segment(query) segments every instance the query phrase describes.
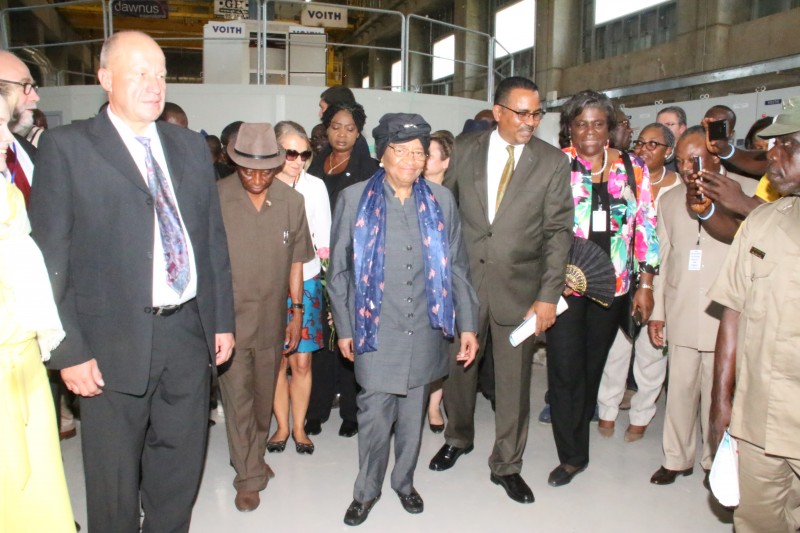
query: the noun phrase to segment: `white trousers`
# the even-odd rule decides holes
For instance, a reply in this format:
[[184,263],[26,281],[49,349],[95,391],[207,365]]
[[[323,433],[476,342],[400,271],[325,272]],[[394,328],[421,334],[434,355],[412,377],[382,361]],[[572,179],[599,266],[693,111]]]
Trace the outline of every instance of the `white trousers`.
[[[656,402],[666,376],[667,360],[661,349],[653,346],[650,341],[645,328],[643,328],[635,344],[634,375],[639,391],[631,398],[630,424],[644,426],[649,424],[656,412]],[[619,329],[617,335],[608,355],[600,385],[597,400],[600,420],[614,421],[618,415],[620,403],[624,395],[633,346],[633,342]]]

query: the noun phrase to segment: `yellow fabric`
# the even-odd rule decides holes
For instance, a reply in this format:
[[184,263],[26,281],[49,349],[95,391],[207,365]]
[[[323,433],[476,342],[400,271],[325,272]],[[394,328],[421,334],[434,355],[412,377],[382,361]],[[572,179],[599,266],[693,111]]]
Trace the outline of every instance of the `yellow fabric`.
[[503,170],[497,193],[495,211],[496,212],[498,211],[509,182],[514,172],[515,159],[514,154],[514,148],[511,144],[506,147],[509,154],[507,162]]
[[778,194],[773,191],[765,175],[760,180],[756,189],[755,196],[760,198],[767,202],[773,202],[780,198]]
[[[27,236],[27,219],[21,194],[15,188],[7,185],[0,195],[0,531],[4,533],[50,532],[59,533],[75,530],[58,439],[53,400],[34,329],[20,322],[19,302],[24,296],[17,281],[26,276],[34,277],[28,259],[37,257],[27,253],[13,255],[21,248],[8,242],[19,238],[18,229],[23,228],[23,240],[28,239],[26,247],[34,246]],[[23,293],[27,284],[22,283]]]

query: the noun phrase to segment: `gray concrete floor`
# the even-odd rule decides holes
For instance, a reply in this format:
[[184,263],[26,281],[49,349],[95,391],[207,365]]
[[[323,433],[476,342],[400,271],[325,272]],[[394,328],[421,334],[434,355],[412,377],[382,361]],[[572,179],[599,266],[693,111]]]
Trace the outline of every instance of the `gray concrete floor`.
[[[591,463],[570,485],[558,488],[547,486],[547,477],[557,460],[550,426],[540,425],[535,419],[542,407],[546,381],[546,369],[535,363],[531,396],[532,419],[522,475],[534,491],[536,502],[525,506],[511,501],[501,488],[490,483],[487,462],[493,441],[494,425],[490,403],[480,396],[477,407],[475,451],[459,460],[454,468],[445,472],[431,472],[427,464],[444,441],[425,427],[415,485],[425,501],[425,512],[419,515],[407,515],[386,480],[382,498],[359,531],[387,533],[400,532],[493,532],[497,531],[576,532],[731,532],[732,513],[720,507],[702,484],[702,472],[697,465],[693,476],[680,478],[671,486],[656,486],[649,483],[650,475],[660,466],[664,397],[659,398],[657,414],[642,441],[627,443],[622,439],[628,420],[625,411],[619,415],[616,434],[610,440],[599,436],[593,424]],[[335,410],[320,435],[312,438],[317,448],[313,456],[299,456],[290,444],[283,454],[268,454],[267,460],[277,475],[262,494],[262,505],[252,513],[240,513],[234,508],[233,470],[229,465],[223,413],[214,413],[217,425],[211,428],[205,472],[193,515],[191,531],[198,533],[283,531],[288,532],[321,532],[350,530],[341,522],[352,497],[352,485],[357,473],[357,440],[338,437],[339,415]],[[77,522],[86,525],[85,494],[79,437],[62,443],[67,478]]]

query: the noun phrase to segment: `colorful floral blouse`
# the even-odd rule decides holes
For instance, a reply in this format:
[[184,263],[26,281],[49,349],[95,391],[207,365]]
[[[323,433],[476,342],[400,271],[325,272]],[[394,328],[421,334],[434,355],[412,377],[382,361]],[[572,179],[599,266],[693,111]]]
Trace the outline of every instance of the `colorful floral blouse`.
[[[649,173],[643,161],[633,154],[629,154],[634,172],[638,192],[636,196],[631,192],[622,157],[610,163],[608,186],[609,199],[611,206],[610,217],[610,254],[616,275],[616,296],[626,294],[630,286],[630,277],[627,267],[634,217],[630,215],[635,213],[636,229],[634,252],[634,270],[657,274],[659,263],[659,247],[656,231],[656,213],[651,197]],[[587,239],[589,235],[592,212],[592,187],[591,164],[577,155],[573,146],[563,149],[571,159],[571,185],[574,203],[574,233],[576,237]]]

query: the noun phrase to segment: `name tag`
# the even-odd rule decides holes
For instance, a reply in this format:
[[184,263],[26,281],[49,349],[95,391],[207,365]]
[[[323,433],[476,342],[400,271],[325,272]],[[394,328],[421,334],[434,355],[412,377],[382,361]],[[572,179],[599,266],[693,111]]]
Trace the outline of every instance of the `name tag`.
[[751,247],[750,252],[750,254],[755,256],[759,258],[760,259],[764,259],[765,255],[766,255],[765,252],[764,252],[757,248],[753,247]]
[[595,232],[603,232],[607,231],[606,225],[607,221],[607,216],[604,210],[598,211],[592,211],[592,226]]
[[688,271],[700,271],[702,264],[702,250],[698,249],[692,249],[689,254]]

